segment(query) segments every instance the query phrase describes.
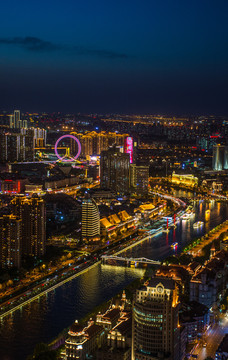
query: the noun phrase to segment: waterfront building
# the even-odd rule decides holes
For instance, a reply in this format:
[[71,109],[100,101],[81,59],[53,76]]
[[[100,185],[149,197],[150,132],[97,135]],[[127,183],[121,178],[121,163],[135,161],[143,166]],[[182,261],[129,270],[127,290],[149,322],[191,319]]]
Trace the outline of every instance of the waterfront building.
[[137,195],[147,195],[148,191],[149,179],[149,166],[142,166],[144,165],[138,166],[134,164],[131,164],[130,167],[130,182],[131,188],[133,188],[136,192]]
[[117,214],[113,214],[108,217],[105,217],[100,220],[101,231],[101,235],[107,238],[112,239],[110,238],[115,238],[119,235],[121,235],[125,232],[130,229],[131,229],[132,231],[135,226],[135,219],[130,216],[125,210],[123,211],[122,211]]
[[176,174],[174,171],[172,174],[172,183],[175,184],[179,185],[179,184],[188,186],[193,187],[198,185],[198,178],[191,174]]
[[65,341],[65,345],[66,355],[64,358],[65,360],[69,360],[73,359],[82,360],[88,359],[94,352],[95,350],[103,345],[105,338],[105,333],[103,327],[94,323],[91,319],[85,327],[81,325],[76,321],[70,328],[68,332],[68,336]]
[[121,312],[120,308],[116,307],[109,309],[103,314],[99,313],[96,317],[96,322],[97,324],[102,326],[106,331],[109,331],[116,325],[121,313]]
[[131,360],[131,340],[132,324],[132,320],[131,313],[123,313],[123,315],[118,319],[118,323],[108,332],[107,337],[107,344],[101,348],[96,351],[96,360]]
[[152,278],[148,283],[136,291],[135,299],[133,305],[132,343],[132,360],[141,360],[164,359],[176,360],[180,359],[180,329],[178,317],[179,306],[178,289],[176,282],[172,279],[156,278]]
[[21,263],[21,251],[22,231],[21,221],[18,217],[11,214],[12,215],[3,215],[0,219],[0,267],[20,267]]
[[115,192],[119,194],[124,194],[129,192],[129,171],[130,159],[129,154],[122,153],[118,147],[115,146],[105,151],[102,151],[101,154],[100,165],[101,173],[100,180],[102,188],[108,188]]
[[22,222],[22,254],[25,255],[41,256],[45,254],[46,240],[46,209],[45,202],[42,198],[34,196],[30,198],[24,197],[15,197],[12,201],[13,214],[20,218]]
[[87,240],[99,240],[100,238],[100,216],[98,207],[96,203],[92,198],[87,197],[83,200],[82,205],[82,239]]

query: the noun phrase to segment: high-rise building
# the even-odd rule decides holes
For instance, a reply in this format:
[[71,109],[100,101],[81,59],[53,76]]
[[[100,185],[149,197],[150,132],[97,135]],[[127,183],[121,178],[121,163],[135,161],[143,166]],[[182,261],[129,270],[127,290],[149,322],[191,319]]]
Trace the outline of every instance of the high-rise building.
[[148,284],[137,290],[133,306],[132,352],[132,360],[150,360],[161,359],[178,360],[180,352],[180,337],[178,313],[179,308],[178,291],[177,285],[174,280],[161,278],[152,278]]
[[15,128],[15,123],[14,122],[15,118],[14,120],[14,115],[9,115],[9,122],[10,128]]
[[213,147],[213,157],[212,164],[213,170],[218,171],[225,170],[223,169],[228,169],[228,146],[220,145],[220,144]]
[[[100,155],[103,150],[107,150],[109,147],[114,145],[115,144],[120,147],[124,147],[124,142],[127,136],[127,134],[118,134],[114,132],[108,132],[108,133],[101,131],[103,132],[98,133],[94,131],[90,132],[87,132],[84,134],[73,132],[71,134],[77,137],[79,140],[81,144],[81,157],[87,158],[86,157],[86,156],[97,155],[95,156]],[[73,139],[71,139],[70,142],[70,152],[72,155],[77,153],[77,145]]]
[[0,162],[13,162],[20,161],[25,162],[34,160],[34,145],[33,132],[28,130],[25,134],[19,133],[4,133],[0,134]]
[[30,255],[39,256],[44,255],[45,251],[46,239],[46,211],[45,202],[42,198],[38,197],[27,198],[25,197],[15,197],[12,201],[13,214],[20,218],[22,222],[22,255]]
[[100,168],[101,173],[100,177],[101,187],[110,189],[115,192],[119,194],[124,194],[129,192],[129,171],[130,159],[129,154],[121,153],[119,147],[114,146],[106,151],[101,151]]
[[34,136],[34,143],[35,147],[45,147],[46,145],[47,134],[47,130],[40,128],[33,128]]
[[100,216],[98,207],[96,203],[93,199],[87,197],[83,200],[82,205],[82,238],[86,240],[98,240],[100,237]]
[[16,128],[20,128],[20,120],[21,122],[20,117],[20,110],[14,110],[14,127]]
[[140,195],[145,195],[148,193],[149,175],[149,166],[142,166],[144,165],[138,166],[134,164],[131,164],[130,167],[130,182],[131,188],[135,189],[136,193]]
[[3,215],[0,219],[0,267],[20,267],[21,261],[21,239],[22,241],[21,221],[18,217],[11,214],[12,215]]

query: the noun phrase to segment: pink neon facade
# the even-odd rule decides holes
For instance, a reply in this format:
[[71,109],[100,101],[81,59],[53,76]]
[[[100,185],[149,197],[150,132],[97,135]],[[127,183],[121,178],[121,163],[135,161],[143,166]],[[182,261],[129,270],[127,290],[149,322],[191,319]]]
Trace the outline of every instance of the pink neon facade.
[[129,137],[125,138],[125,141],[124,152],[129,154],[130,156],[130,163],[133,163],[133,139],[132,137]]

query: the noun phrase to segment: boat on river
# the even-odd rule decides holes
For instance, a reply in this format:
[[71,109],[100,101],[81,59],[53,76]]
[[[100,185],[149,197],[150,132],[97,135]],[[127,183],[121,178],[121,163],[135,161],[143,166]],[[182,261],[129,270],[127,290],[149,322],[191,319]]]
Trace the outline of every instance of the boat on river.
[[200,221],[199,221],[193,224],[193,226],[194,229],[197,229],[203,226],[204,224],[204,222]]
[[176,242],[174,243],[172,243],[171,246],[172,249],[176,249],[178,245],[178,243]]

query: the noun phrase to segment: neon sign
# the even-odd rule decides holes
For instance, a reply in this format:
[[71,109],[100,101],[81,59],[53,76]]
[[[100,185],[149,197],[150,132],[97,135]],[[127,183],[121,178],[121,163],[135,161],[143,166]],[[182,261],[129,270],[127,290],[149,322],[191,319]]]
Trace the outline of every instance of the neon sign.
[[133,138],[131,137],[127,137],[125,140],[125,153],[128,153],[130,156],[130,163],[133,163]]

